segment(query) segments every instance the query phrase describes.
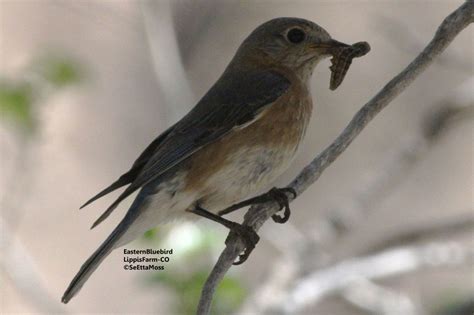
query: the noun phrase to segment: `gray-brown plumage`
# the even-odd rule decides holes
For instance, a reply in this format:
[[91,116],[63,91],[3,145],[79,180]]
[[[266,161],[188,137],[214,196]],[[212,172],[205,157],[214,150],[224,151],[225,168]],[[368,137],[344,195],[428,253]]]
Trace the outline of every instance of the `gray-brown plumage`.
[[221,77],[190,112],[156,139],[140,156],[129,171],[110,186],[88,201],[84,206],[104,195],[122,186],[129,185],[119,197],[93,225],[99,224],[113,211],[120,202],[136,190],[140,191],[125,217],[106,240],[84,264],[65,292],[62,300],[65,304],[77,293],[84,283],[105,257],[114,249],[136,238],[149,229],[174,219],[186,217],[193,218],[195,213],[219,222],[241,236],[250,250],[258,239],[256,233],[221,217],[217,213],[265,189],[289,166],[303,138],[311,116],[312,104],[308,83],[315,66],[322,58],[336,54],[347,45],[333,40],[325,30],[310,21],[294,18],[277,18],[263,24],[253,31],[244,41]]

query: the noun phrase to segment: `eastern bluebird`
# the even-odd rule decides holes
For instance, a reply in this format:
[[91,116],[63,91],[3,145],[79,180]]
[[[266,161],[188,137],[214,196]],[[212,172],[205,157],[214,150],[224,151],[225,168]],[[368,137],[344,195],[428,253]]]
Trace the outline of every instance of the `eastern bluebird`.
[[117,206],[120,202],[138,189],[139,193],[123,219],[103,243],[82,266],[63,295],[62,302],[67,303],[79,290],[92,273],[111,251],[135,239],[151,228],[177,218],[190,217],[193,213],[221,223],[242,238],[247,248],[237,263],[244,261],[259,239],[255,231],[246,226],[224,219],[222,215],[250,204],[274,200],[285,210],[283,216],[273,215],[274,221],[282,223],[289,218],[288,193],[296,193],[290,189],[272,189],[265,194],[244,201],[266,187],[286,170],[294,156],[305,133],[312,111],[312,102],[309,87],[309,81],[316,64],[327,56],[334,56],[333,65],[339,72],[333,71],[331,82],[332,90],[339,85],[352,58],[358,54],[346,53],[351,46],[333,40],[325,30],[311,21],[297,18],[276,18],[257,27],[242,43],[224,73],[190,112],[151,143],[138,158],[128,172],[87,202],[83,207],[119,187],[129,185],[113,204],[99,217],[92,227],[103,221]]

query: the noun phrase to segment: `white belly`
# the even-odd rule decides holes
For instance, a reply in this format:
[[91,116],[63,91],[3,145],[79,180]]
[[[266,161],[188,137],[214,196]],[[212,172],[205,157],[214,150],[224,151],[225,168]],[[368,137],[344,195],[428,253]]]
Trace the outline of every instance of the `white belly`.
[[240,149],[234,156],[231,162],[203,182],[202,190],[192,192],[183,190],[185,177],[184,172],[176,175],[172,180],[164,182],[157,186],[155,194],[149,195],[140,210],[140,215],[121,238],[115,247],[120,247],[137,238],[147,231],[159,225],[182,219],[191,220],[200,218],[196,215],[185,211],[193,206],[197,201],[201,200],[201,206],[209,211],[217,212],[235,203],[259,194],[265,189],[280,175],[286,170],[295,154],[296,147],[288,150],[282,150],[259,147],[248,147]]
[[236,153],[230,163],[228,163],[218,172],[210,177],[203,186],[203,191],[207,192],[203,197],[201,206],[212,212],[217,212],[235,203],[249,198],[262,193],[264,189],[268,189],[272,182],[287,169],[295,154],[296,147],[284,150],[275,148],[255,147],[256,146],[243,148]]
[[183,191],[185,174],[179,172],[172,180],[166,181],[158,185],[155,190],[157,192],[149,195],[139,210],[140,214],[117,243],[116,247],[122,246],[141,236],[147,231],[161,224],[176,221],[180,219],[197,219],[197,216],[185,211],[195,202],[197,195],[190,192]]

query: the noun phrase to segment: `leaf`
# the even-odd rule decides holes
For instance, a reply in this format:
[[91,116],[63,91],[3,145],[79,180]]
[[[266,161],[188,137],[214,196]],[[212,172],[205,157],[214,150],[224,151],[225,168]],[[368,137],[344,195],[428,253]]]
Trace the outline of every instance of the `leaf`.
[[16,85],[4,83],[0,83],[0,117],[10,119],[21,126],[31,130],[34,124],[34,119],[32,111],[33,96],[32,89],[28,84],[16,84]]
[[143,238],[148,241],[151,241],[155,239],[158,231],[157,227],[149,230],[144,233]]
[[58,88],[61,88],[73,84],[78,83],[82,78],[82,74],[80,70],[80,66],[74,61],[66,57],[57,57],[52,56],[40,59],[37,65],[38,67],[38,73],[44,77],[45,79]]

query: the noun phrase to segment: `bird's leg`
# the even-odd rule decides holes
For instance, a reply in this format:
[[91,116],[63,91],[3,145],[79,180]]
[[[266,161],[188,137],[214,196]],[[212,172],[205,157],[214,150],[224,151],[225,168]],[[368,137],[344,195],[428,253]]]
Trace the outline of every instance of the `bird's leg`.
[[198,205],[188,211],[203,217],[219,223],[230,229],[231,233],[235,233],[241,238],[245,245],[245,249],[243,253],[239,256],[238,260],[232,264],[237,265],[241,264],[246,261],[250,254],[253,250],[260,239],[258,235],[250,226],[239,224],[235,222],[228,220],[206,210]]
[[272,219],[277,223],[284,223],[288,221],[290,214],[289,199],[287,193],[292,193],[295,199],[297,195],[296,192],[293,188],[275,188],[275,187],[266,193],[256,197],[248,199],[233,205],[225,209],[218,212],[220,216],[224,215],[239,209],[250,205],[269,202],[274,201],[278,203],[280,210],[284,209],[283,217],[277,214],[273,214]]

